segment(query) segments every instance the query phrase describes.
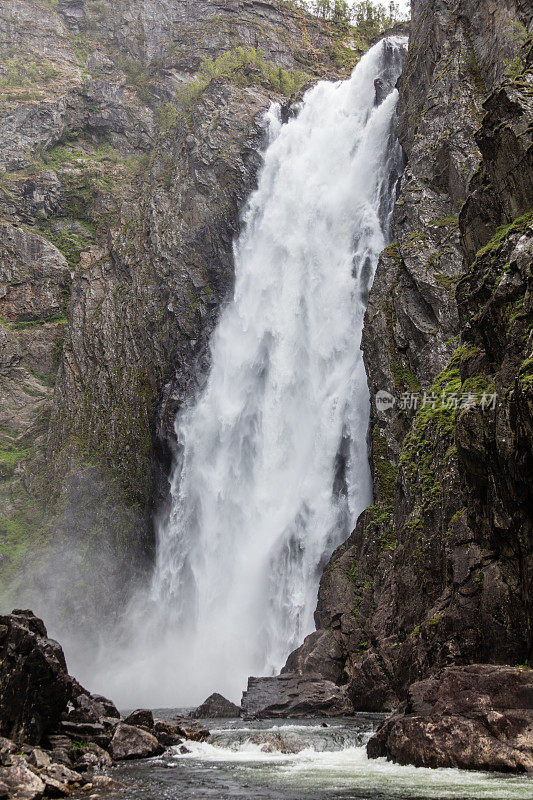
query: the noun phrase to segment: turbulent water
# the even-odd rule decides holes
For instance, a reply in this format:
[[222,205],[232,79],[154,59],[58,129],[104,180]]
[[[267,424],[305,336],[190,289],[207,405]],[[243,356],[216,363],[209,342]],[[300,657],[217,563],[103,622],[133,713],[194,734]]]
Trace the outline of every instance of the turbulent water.
[[320,572],[334,548],[346,538],[360,512],[372,501],[367,457],[368,399],[366,379],[359,347],[366,299],[380,250],[384,247],[403,156],[394,132],[397,91],[393,88],[401,69],[406,40],[393,38],[380,42],[361,60],[350,80],[333,84],[322,82],[306,94],[298,115],[282,126],[279,106],[273,106],[268,115],[269,141],[257,187],[245,212],[244,231],[234,246],[236,284],[233,299],[224,310],[212,340],[212,365],[205,390],[192,406],[179,415],[175,427],[180,453],[172,475],[172,514],[159,531],[152,597],[165,618],[162,625],[176,641],[176,668],[181,681],[187,683],[189,702],[215,689],[238,699],[249,675],[274,673],[313,627],[313,615]]
[[129,644],[120,641],[121,660],[100,684],[121,703],[197,703],[215,690],[238,701],[250,674],[273,674],[312,629],[319,577],[333,550],[347,537],[361,511],[372,502],[367,450],[369,399],[360,343],[366,299],[380,252],[384,248],[404,157],[396,137],[397,82],[408,40],[392,36],[373,47],[361,60],[348,81],[319,83],[306,94],[295,116],[282,125],[279,105],[273,105],[265,118],[269,138],[257,187],[245,208],[242,233],[234,245],[235,294],[222,313],[211,343],[211,368],[203,392],[179,414],[175,426],[179,450],[171,480],[171,513],[159,527],[156,565],[149,599],[140,597]]
[[[379,720],[379,715],[359,714],[349,720],[327,720],[327,728],[322,727],[322,720],[273,723],[269,721],[245,723],[241,720],[214,720],[207,724],[213,733],[206,743],[187,742],[188,754],[181,755],[176,747],[157,760],[121,767],[113,776],[133,785],[127,796],[133,800],[166,800],[196,798],[219,800],[247,800],[252,797],[256,800],[364,800],[530,800],[533,780],[525,776],[463,771],[454,769],[427,769],[395,765],[383,759],[368,760],[364,746]],[[287,754],[260,742],[283,741],[282,749],[296,745],[303,748],[299,753]]]

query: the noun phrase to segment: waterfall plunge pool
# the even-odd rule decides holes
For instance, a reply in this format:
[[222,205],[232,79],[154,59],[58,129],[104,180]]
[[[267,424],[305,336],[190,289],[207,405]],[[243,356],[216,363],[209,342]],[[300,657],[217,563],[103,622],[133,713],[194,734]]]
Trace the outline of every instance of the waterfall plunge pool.
[[[181,756],[178,748],[170,748],[159,758],[121,765],[113,770],[112,777],[126,784],[128,789],[115,796],[131,800],[249,800],[331,800],[335,798],[365,800],[496,800],[529,800],[533,792],[533,781],[531,777],[446,769],[428,769],[398,766],[383,759],[368,760],[364,745],[385,715],[360,713],[349,719],[256,720],[247,723],[242,720],[203,720],[212,733],[207,743],[186,742],[190,753]],[[281,741],[283,749],[303,748],[297,753],[284,753],[272,746]],[[265,738],[271,744],[260,744]]]

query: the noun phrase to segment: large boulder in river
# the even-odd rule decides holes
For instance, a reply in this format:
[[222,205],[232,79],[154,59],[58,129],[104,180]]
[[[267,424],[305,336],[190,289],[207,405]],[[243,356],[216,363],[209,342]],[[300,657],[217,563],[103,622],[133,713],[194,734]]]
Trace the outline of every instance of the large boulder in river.
[[240,707],[228,700],[218,693],[213,693],[197,708],[189,714],[190,718],[234,718],[240,716],[241,711]]
[[109,751],[112,757],[117,760],[144,758],[155,756],[160,754],[164,751],[164,747],[160,743],[156,737],[147,731],[121,722],[116,728],[109,746]]
[[73,682],[68,674],[64,655],[61,646],[55,641],[48,638],[44,623],[29,611],[16,610],[10,615],[0,617],[0,735],[22,742],[38,744],[46,733],[55,728],[73,695]]
[[129,725],[143,727],[152,730],[154,727],[154,720],[152,711],[148,709],[137,709],[129,714],[124,720],[125,723]]
[[244,718],[323,716],[340,716],[353,714],[353,706],[343,688],[318,676],[308,675],[304,677],[293,673],[285,673],[275,677],[260,678],[249,677],[247,691],[243,692],[242,709]]
[[368,757],[374,758],[384,756],[403,765],[410,764],[419,767],[453,767],[466,769],[502,771],[533,771],[533,670],[527,669],[488,665],[450,666],[435,677],[413,684],[408,691],[408,699],[397,712],[389,717],[367,744]]

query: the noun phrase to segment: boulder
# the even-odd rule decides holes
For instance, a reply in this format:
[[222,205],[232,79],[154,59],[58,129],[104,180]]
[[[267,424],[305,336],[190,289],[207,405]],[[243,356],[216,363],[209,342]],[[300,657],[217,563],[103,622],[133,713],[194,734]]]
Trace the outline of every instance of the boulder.
[[[172,717],[172,718],[159,721],[155,723],[155,730],[157,737],[162,733],[182,739],[189,739],[194,742],[204,742],[209,736],[209,730],[201,722],[197,722],[187,717]],[[177,740],[171,744],[178,744]]]
[[267,753],[278,752],[285,754],[296,754],[307,748],[308,744],[301,738],[287,734],[281,733],[263,732],[265,733],[255,733],[250,736],[249,741],[254,744],[258,744],[262,751]]
[[178,729],[184,739],[188,739],[192,742],[205,742],[209,737],[209,730],[200,722],[195,722],[191,719],[187,719],[183,717],[171,721],[177,723]]
[[117,760],[144,758],[152,757],[160,754],[164,751],[164,747],[160,744],[157,738],[149,732],[131,725],[120,723],[117,727],[109,746],[109,751],[112,757]]
[[53,796],[65,796],[70,794],[71,788],[79,787],[85,783],[84,778],[78,773],[61,764],[50,764],[39,772],[39,776],[45,785],[45,794]]
[[121,717],[120,713],[116,707],[114,703],[107,698],[101,695],[93,694],[92,693],[91,697],[94,702],[102,707],[104,712],[103,716],[109,718],[113,718],[120,719]]
[[97,796],[104,795],[110,792],[117,792],[126,789],[126,785],[107,776],[103,775],[94,775],[91,779],[90,783],[85,785],[84,790],[88,790],[91,789],[91,797],[95,796],[93,792],[98,792]]
[[259,678],[249,677],[247,691],[243,693],[242,706],[244,719],[272,717],[333,716],[341,716],[353,714],[353,706],[348,697],[344,688],[320,677],[311,675],[302,676],[292,673],[285,673],[277,677]]
[[55,728],[73,695],[73,682],[68,674],[64,655],[61,646],[55,641],[48,638],[44,623],[29,611],[16,610],[9,616],[0,616],[0,734],[20,742],[24,741],[33,744],[39,744],[44,735]]
[[145,709],[137,709],[127,716],[124,721],[127,725],[140,726],[152,730],[154,727],[154,718],[151,710]]
[[155,722],[153,732],[162,746],[168,747],[182,743],[183,735],[181,732],[181,728],[176,721],[169,721],[161,720]]
[[240,716],[241,711],[240,707],[228,700],[218,693],[213,693],[197,708],[188,715],[192,718],[234,718]]
[[409,688],[407,701],[387,719],[366,745],[369,758],[385,757],[403,765],[410,764],[419,767],[452,767],[466,769],[504,771],[533,771],[533,672],[529,669],[476,664],[476,665],[448,667],[432,678],[415,683]]
[[79,748],[71,751],[74,762],[75,770],[83,772],[88,769],[100,770],[109,768],[113,763],[112,759],[108,752],[95,743],[91,743]]
[[0,767],[0,800],[32,800],[43,796],[45,789],[45,783],[28,766],[23,757],[19,756],[14,758],[10,765]]

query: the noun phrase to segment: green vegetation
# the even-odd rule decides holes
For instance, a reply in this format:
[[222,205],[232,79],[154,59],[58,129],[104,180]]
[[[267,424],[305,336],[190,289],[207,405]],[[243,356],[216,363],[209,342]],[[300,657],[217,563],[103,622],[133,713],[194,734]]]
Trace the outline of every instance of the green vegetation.
[[3,56],[0,65],[0,90],[8,88],[32,88],[37,86],[48,85],[59,73],[46,59],[33,56],[30,57],[23,55],[10,54],[6,56]]
[[379,429],[375,424],[372,435],[373,446],[372,450],[374,474],[374,481],[379,493],[381,500],[387,502],[392,502],[394,498],[394,488],[398,470],[387,457],[387,446],[385,437],[381,433]]
[[478,262],[489,254],[496,255],[502,246],[510,236],[516,233],[524,233],[533,222],[533,211],[532,211],[516,219],[510,224],[501,226],[497,229],[495,234],[487,244],[477,252],[475,260],[472,266],[472,271]]
[[458,215],[451,215],[449,216],[430,221],[430,226],[442,227],[446,227],[459,228],[459,219]]
[[13,477],[17,464],[28,456],[31,451],[29,448],[23,449],[18,449],[13,446],[8,446],[0,444],[0,481],[4,481]]
[[213,80],[226,80],[243,87],[256,84],[265,85],[288,97],[298,93],[311,77],[301,70],[286,70],[267,61],[261,51],[251,47],[238,46],[215,59],[204,59],[197,77],[184,84],[178,93],[178,98],[182,106],[186,108],[192,104],[209,85]]
[[[78,220],[61,220],[61,227],[53,226],[49,220],[45,220],[40,224],[39,232],[56,246],[65,257],[72,272],[78,265],[81,258],[81,253],[87,250],[94,241],[94,229],[92,225],[86,221],[83,223]],[[70,225],[65,225],[65,223],[70,223]]]
[[46,317],[30,320],[21,320],[13,321],[0,317],[0,324],[8,328],[15,330],[20,330],[37,326],[47,323],[66,323],[67,319],[63,312]]
[[418,409],[411,429],[404,441],[400,458],[400,465],[405,471],[410,481],[419,488],[424,498],[423,508],[427,509],[442,499],[442,484],[437,479],[437,467],[441,467],[435,456],[439,450],[445,451],[448,456],[452,453],[451,448],[454,444],[456,409],[452,403],[447,402],[446,397],[457,394],[461,389],[462,383],[459,369],[460,359],[464,348],[457,348],[449,364],[437,377],[427,393],[429,401]]

